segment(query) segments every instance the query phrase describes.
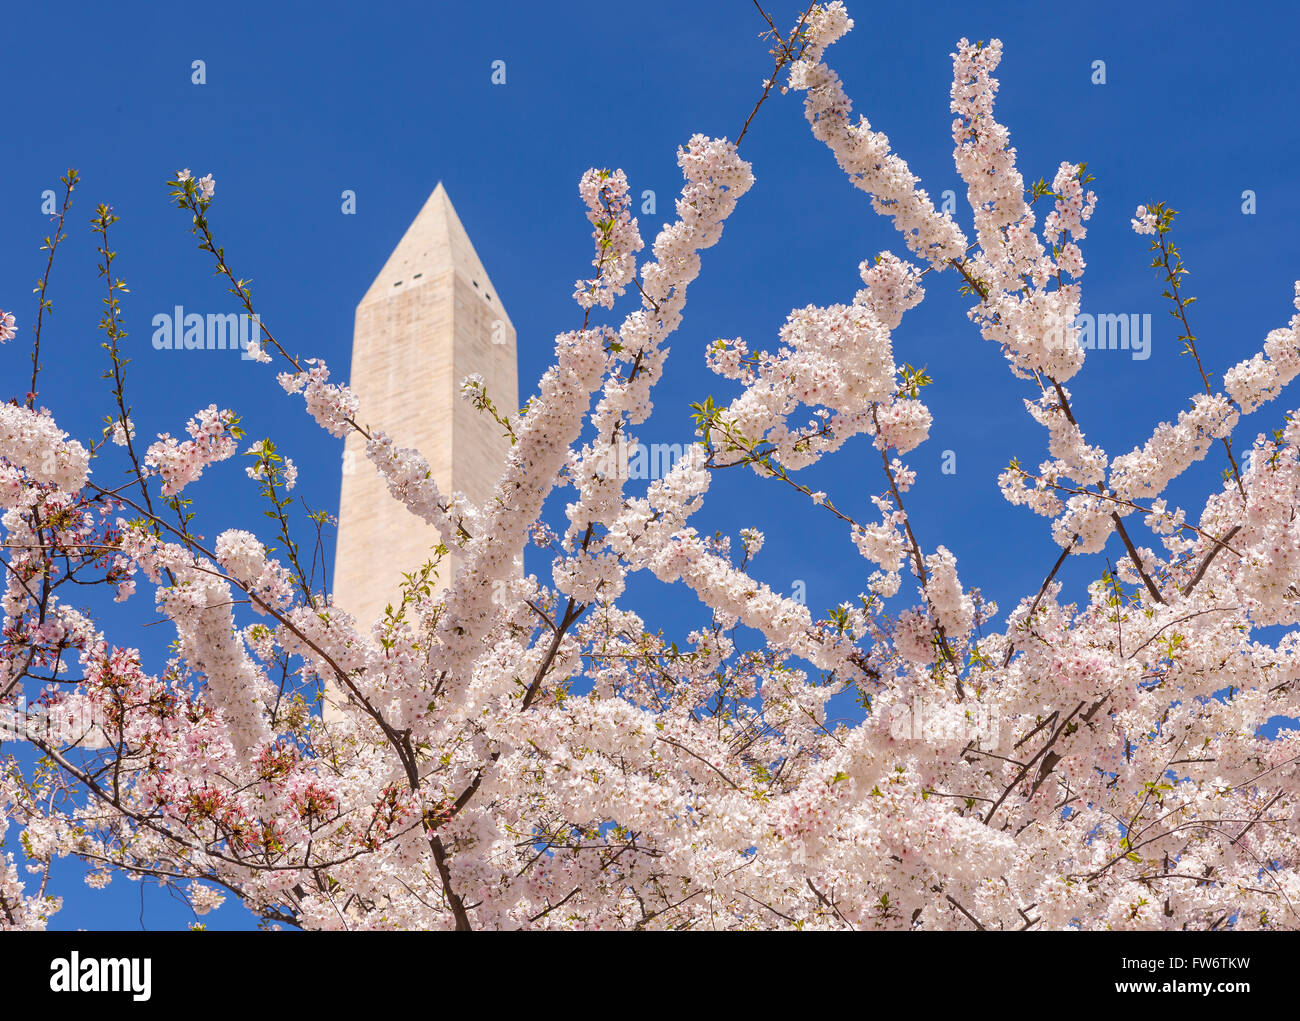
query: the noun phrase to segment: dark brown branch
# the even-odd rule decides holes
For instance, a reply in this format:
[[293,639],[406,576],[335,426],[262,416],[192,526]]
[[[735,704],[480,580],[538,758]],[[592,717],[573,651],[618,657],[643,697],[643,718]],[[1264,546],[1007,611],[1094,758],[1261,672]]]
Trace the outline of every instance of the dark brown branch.
[[1132,562],[1149,592],[1158,603],[1165,604],[1166,602],[1156,586],[1143,567],[1141,560],[1118,514],[1113,512],[1111,515]]
[[1239,524],[1232,527],[1221,540],[1216,540],[1216,545],[1208,551],[1194,575],[1181,590],[1183,596],[1189,595],[1193,589],[1202,579],[1219,550],[1226,547],[1226,543],[1232,539],[1240,530],[1242,526]]

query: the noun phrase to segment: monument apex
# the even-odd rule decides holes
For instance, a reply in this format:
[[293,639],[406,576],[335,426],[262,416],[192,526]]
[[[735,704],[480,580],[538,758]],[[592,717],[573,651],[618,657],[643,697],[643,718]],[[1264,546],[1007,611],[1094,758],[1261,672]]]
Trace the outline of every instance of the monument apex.
[[[498,423],[460,398],[460,382],[470,374],[480,374],[493,401],[505,413],[518,408],[515,329],[444,188],[440,181],[385,263],[356,308],[350,383],[359,399],[364,426],[389,433],[400,447],[416,447],[427,460],[439,488],[447,494],[460,490],[480,506],[490,496],[510,447]],[[389,494],[386,482],[365,457],[365,438],[352,431],[345,444],[333,589],[335,605],[353,614],[365,630],[399,597],[402,575],[423,566],[440,540],[437,530],[415,516]],[[449,584],[450,559],[440,565],[439,589]]]

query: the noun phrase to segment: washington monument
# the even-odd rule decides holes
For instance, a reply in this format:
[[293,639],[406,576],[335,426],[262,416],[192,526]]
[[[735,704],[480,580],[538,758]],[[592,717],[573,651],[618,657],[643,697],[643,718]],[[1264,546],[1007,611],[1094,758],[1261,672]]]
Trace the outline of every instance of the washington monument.
[[[439,182],[356,308],[350,383],[360,401],[361,417],[368,426],[387,432],[399,447],[415,447],[426,459],[442,493],[463,492],[479,506],[489,498],[507,456],[508,442],[497,423],[459,397],[463,377],[480,373],[495,404],[505,414],[518,408],[515,330],[445,190]],[[364,438],[354,431],[346,439],[333,588],[335,605],[354,615],[363,632],[399,601],[402,576],[423,566],[440,540],[437,530],[414,515],[390,495],[385,481],[364,456]],[[442,561],[437,588],[447,587],[452,561]]]

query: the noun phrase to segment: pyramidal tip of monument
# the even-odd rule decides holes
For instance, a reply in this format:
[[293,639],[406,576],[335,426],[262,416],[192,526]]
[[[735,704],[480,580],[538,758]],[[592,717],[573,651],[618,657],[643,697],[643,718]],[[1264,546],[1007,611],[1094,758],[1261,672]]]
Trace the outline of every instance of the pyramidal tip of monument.
[[362,299],[362,304],[395,296],[406,288],[442,278],[451,270],[460,276],[508,321],[508,316],[441,179],[438,182],[410,224]]

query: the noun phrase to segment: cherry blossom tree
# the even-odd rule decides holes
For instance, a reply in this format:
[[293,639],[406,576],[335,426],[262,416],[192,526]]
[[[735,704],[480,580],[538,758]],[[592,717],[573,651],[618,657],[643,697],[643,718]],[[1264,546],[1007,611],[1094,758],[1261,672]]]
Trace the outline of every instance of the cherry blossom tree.
[[[311,928],[670,928],[1287,929],[1299,927],[1298,731],[1263,726],[1296,715],[1300,660],[1300,418],[1277,414],[1255,439],[1236,435],[1240,419],[1276,399],[1300,371],[1300,282],[1256,356],[1226,370],[1216,391],[1192,334],[1172,211],[1157,202],[1136,212],[1203,383],[1178,417],[1114,456],[1088,441],[1068,388],[1086,361],[1077,326],[1093,192],[1084,166],[1062,161],[1051,180],[1027,186],[995,106],[1001,43],[956,43],[951,102],[955,165],[966,186],[973,236],[933,203],[901,155],[853,107],[827,57],[853,23],[840,2],[810,7],[789,31],[768,22],[774,69],[736,141],[694,135],[677,152],[684,181],[673,221],[645,248],[622,171],[589,170],[578,184],[594,240],[593,270],[575,284],[581,324],[555,339],[554,360],[522,411],[498,407],[482,379],[466,379],[463,394],[510,435],[510,455],[487,503],[439,489],[422,455],[385,431],[321,360],[296,358],[269,330],[257,356],[332,437],[356,431],[392,495],[443,537],[379,620],[356,620],[318,584],[294,536],[327,520],[293,513],[296,468],[268,440],[251,444],[232,409],[198,409],[178,437],[138,438],[131,420],[110,208],[96,210],[111,398],[102,441],[72,439],[37,401],[46,288],[78,176],[70,171],[39,294],[30,392],[0,408],[4,588],[0,696],[39,707],[41,724],[27,730],[41,762],[0,761],[0,927],[40,928],[60,905],[47,886],[51,862],[68,855],[87,864],[92,886],[125,872],[171,885],[201,914],[235,897],[269,924]],[[697,445],[640,495],[629,492],[615,450],[635,449],[693,281],[755,177],[740,148],[759,108],[775,92],[801,96],[812,135],[900,233],[903,247],[861,263],[862,289],[840,304],[792,310],[773,352],[719,339],[703,355],[730,398],[694,405]],[[917,473],[905,461],[929,436],[924,373],[897,362],[893,334],[934,285],[968,295],[970,321],[1025,385],[1025,409],[1044,430],[1048,456],[1035,470],[1014,461],[998,480],[1008,502],[1050,519],[1060,559],[1001,621],[936,536],[917,534],[905,503]],[[742,522],[736,546],[691,527],[718,470],[741,467],[770,482],[771,499],[800,501],[862,565],[861,596],[822,617],[750,576],[766,538]],[[185,487],[246,453],[277,535],[227,529],[209,545],[193,530]],[[797,473],[865,435],[880,461],[872,518],[859,521]],[[165,657],[114,643],[71,595],[90,583],[166,622],[173,642]],[[706,611],[682,648],[619,601],[636,571],[696,594]],[[180,172],[170,186],[199,243],[248,314],[255,304],[214,235],[215,181]],[[1224,459],[1225,481],[1190,511],[1165,502],[1170,482],[1208,456]],[[1096,557],[1117,534],[1125,559],[1068,599],[1056,577],[1067,557]],[[826,702],[846,690],[861,700],[860,722],[831,725]],[[552,557],[549,578],[523,572],[529,543]],[[546,499],[571,490],[561,523],[541,519]],[[0,312],[0,340],[13,340],[16,322]]]

